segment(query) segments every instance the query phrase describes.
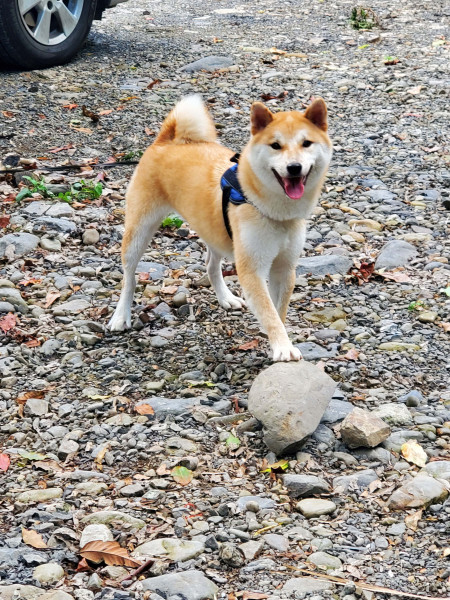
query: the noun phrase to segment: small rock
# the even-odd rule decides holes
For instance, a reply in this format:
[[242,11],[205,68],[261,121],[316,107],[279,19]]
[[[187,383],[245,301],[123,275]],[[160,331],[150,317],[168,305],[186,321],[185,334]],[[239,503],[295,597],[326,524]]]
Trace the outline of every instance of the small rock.
[[140,484],[136,483],[134,484],[126,485],[120,489],[120,494],[125,497],[141,496],[144,492],[144,487]]
[[325,552],[314,552],[308,557],[307,561],[310,562],[320,568],[330,569],[334,570],[338,570],[342,568],[342,563],[340,559],[329,554]]
[[287,552],[289,548],[289,541],[282,535],[269,533],[263,536],[264,541],[272,548],[280,552]]
[[245,562],[245,555],[238,547],[231,543],[226,542],[221,545],[219,552],[219,558],[224,562],[230,566],[234,568],[238,568],[242,566]]
[[407,406],[412,407],[416,407],[425,402],[425,400],[421,392],[417,390],[412,390],[398,399],[400,402],[404,402]]
[[204,552],[205,546],[203,542],[197,541],[193,541],[168,538],[161,538],[140,544],[131,554],[135,557],[144,556],[153,557],[151,556],[166,557],[176,562],[181,562],[195,558]]
[[42,583],[47,584],[56,583],[64,577],[64,571],[62,567],[58,564],[54,563],[45,563],[36,567],[33,572],[33,578]]
[[368,487],[370,483],[378,479],[378,477],[375,471],[371,469],[359,471],[353,474],[335,477],[333,480],[333,490],[335,494],[346,492],[350,490],[362,490]]
[[317,580],[312,577],[308,577],[302,576],[303,577],[298,577],[288,580],[283,586],[282,591],[290,595],[294,595],[291,597],[297,597],[297,594],[308,594],[332,589],[333,585],[331,582]]
[[306,437],[315,431],[335,390],[336,383],[326,374],[308,362],[295,362],[274,364],[260,373],[256,378],[251,387],[248,400],[249,411],[263,424],[265,432],[264,439],[270,450],[278,454],[291,454],[299,448]]
[[373,410],[372,413],[380,418],[387,423],[394,425],[410,425],[413,421],[412,417],[409,411],[406,406],[402,404],[392,403],[386,403],[388,404],[383,404]]
[[63,492],[62,488],[47,488],[45,489],[40,489],[25,491],[20,494],[17,498],[18,502],[26,503],[39,502],[45,502],[45,501],[62,497]]
[[76,454],[79,448],[79,444],[73,440],[65,439],[60,445],[58,452],[58,456],[60,460],[66,460],[70,456]]
[[162,594],[167,598],[178,594],[185,600],[215,600],[219,591],[217,587],[213,582],[206,578],[202,571],[192,570],[176,573],[172,573],[146,579],[141,582],[142,587],[144,591],[148,590]]
[[35,398],[29,398],[26,402],[24,412],[25,410],[25,414],[29,414],[35,416],[42,416],[48,413],[48,401],[43,399]]
[[330,491],[329,486],[325,480],[316,476],[308,475],[284,474],[282,477],[284,486],[288,489],[289,495],[296,498],[318,494],[327,493]]
[[264,547],[264,543],[261,541],[253,540],[246,542],[239,545],[239,548],[243,553],[247,561],[248,560],[252,560],[258,557]]
[[6,248],[12,245],[14,250],[14,255],[18,257],[29,254],[31,252],[38,246],[39,241],[39,237],[36,236],[29,233],[13,233],[2,236],[0,239],[0,257],[4,257]]
[[318,255],[320,256],[306,257],[302,258],[298,261],[296,269],[296,276],[302,275],[323,276],[337,274],[346,274],[353,264],[351,259],[345,256],[333,255]]
[[95,245],[99,240],[100,236],[99,232],[95,229],[89,228],[91,229],[86,229],[83,234],[82,239],[84,245]]
[[402,240],[393,240],[385,244],[377,258],[375,265],[376,270],[384,269],[388,270],[405,265],[413,258],[417,255],[417,249],[411,244]]
[[[276,504],[273,499],[256,496],[243,496],[238,499],[237,503],[237,507],[238,511],[251,510],[253,512],[257,512],[260,510],[269,510],[275,508]],[[254,510],[254,508],[248,509],[247,506],[250,503],[258,505],[258,511]]]
[[322,415],[321,423],[330,424],[334,424],[338,422],[343,420],[353,409],[354,405],[349,402],[344,401],[339,399],[332,398],[323,416]]
[[105,525],[99,524],[92,524],[86,526],[83,530],[80,541],[80,548],[82,548],[88,543],[92,541],[103,541],[105,542],[114,540],[113,535],[109,528]]
[[438,313],[431,311],[421,311],[418,316],[418,320],[421,322],[427,323],[431,323],[435,322],[438,317]]
[[131,525],[133,528],[140,529],[146,525],[145,521],[119,511],[101,511],[92,513],[86,516],[81,520],[83,523],[102,524],[110,524],[117,521]]
[[198,60],[192,63],[190,63],[181,68],[181,71],[189,72],[190,73],[203,70],[211,72],[215,71],[219,69],[227,68],[234,64],[234,62],[232,58],[224,56],[217,56],[211,55]]
[[321,516],[326,514],[330,514],[336,510],[336,505],[334,502],[327,500],[314,498],[309,498],[299,501],[296,505],[296,510],[302,514],[307,518],[312,518]]
[[352,412],[347,415],[342,423],[341,430],[341,436],[344,443],[350,448],[365,447],[372,448],[382,443],[390,434],[390,428],[382,419],[368,411],[355,407]]

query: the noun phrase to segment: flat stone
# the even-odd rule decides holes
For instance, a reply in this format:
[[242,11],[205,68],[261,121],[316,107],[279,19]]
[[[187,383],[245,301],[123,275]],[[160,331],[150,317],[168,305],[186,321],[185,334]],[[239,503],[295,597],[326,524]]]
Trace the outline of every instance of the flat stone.
[[392,510],[403,510],[409,508],[416,508],[427,507],[433,504],[437,504],[442,502],[448,497],[449,493],[445,485],[436,479],[420,472],[416,477],[403,485],[393,493],[387,502],[387,506]]
[[41,583],[48,584],[55,583],[61,580],[64,576],[64,570],[59,564],[55,563],[45,563],[36,567],[33,572],[33,577]]
[[323,416],[322,415],[321,423],[328,424],[334,424],[341,421],[353,410],[354,406],[352,403],[338,399],[332,398]]
[[392,201],[397,196],[390,191],[383,189],[375,189],[369,191],[364,194],[370,197],[371,201],[375,203],[375,202],[379,203]]
[[205,70],[209,72],[213,72],[219,69],[227,68],[233,65],[234,61],[231,57],[223,56],[219,56],[211,55],[195,61],[184,66],[179,70],[191,73],[196,71]]
[[65,218],[61,218],[51,217],[46,215],[35,220],[33,230],[41,232],[50,231],[55,231],[63,233],[72,233],[76,232],[77,228],[75,223]]
[[372,448],[382,443],[389,435],[391,431],[389,426],[378,416],[368,411],[355,407],[352,412],[347,415],[343,421],[341,427],[341,439],[349,448],[366,447]]
[[51,204],[49,208],[45,211],[46,216],[54,217],[58,218],[59,217],[72,217],[75,212],[73,208],[66,202],[56,202]]
[[263,536],[264,541],[272,548],[280,552],[287,552],[289,548],[289,540],[282,535],[271,533],[269,533]]
[[247,561],[248,560],[252,560],[258,557],[262,551],[264,546],[264,542],[255,540],[251,540],[241,544],[239,544],[239,548],[243,553]]
[[304,360],[310,361],[315,360],[319,360],[331,358],[336,356],[338,352],[336,347],[331,349],[326,348],[320,345],[313,342],[303,342],[301,343],[295,344],[295,347],[299,349],[302,354]]
[[184,456],[190,454],[195,454],[197,450],[197,444],[190,440],[178,436],[174,436],[174,437],[167,439],[165,443],[165,447],[168,454],[174,456]]
[[313,552],[307,559],[308,562],[310,562],[320,568],[322,568],[334,570],[338,570],[342,568],[342,563],[340,559],[329,554],[325,552]]
[[284,584],[282,590],[283,592],[291,595],[296,593],[301,594],[305,594],[319,592],[332,589],[333,585],[331,582],[318,580],[312,577],[302,577],[296,577],[289,580]]
[[56,315],[69,315],[78,314],[83,311],[90,307],[91,307],[91,303],[86,300],[82,299],[73,299],[55,306],[53,309],[53,313]]
[[185,600],[215,600],[219,591],[218,587],[200,571],[194,570],[190,570],[177,573],[172,573],[146,579],[141,582],[142,587],[144,591],[148,590],[164,594],[165,599],[178,594]]
[[144,491],[144,489],[142,485],[137,483],[133,484],[127,485],[120,489],[120,494],[123,496],[128,497],[139,496],[143,495]]
[[402,430],[392,433],[383,443],[383,447],[388,450],[400,453],[402,445],[409,440],[413,440],[422,441],[424,436],[420,431],[408,430]]
[[0,287],[0,301],[6,301],[13,305],[16,309],[23,313],[28,312],[29,308],[27,304],[24,299],[23,299],[19,290],[14,288],[8,287]]
[[392,403],[386,403],[388,404],[383,404],[373,409],[372,413],[380,418],[387,423],[393,425],[410,425],[413,421],[411,414],[408,409],[404,404]]
[[420,350],[420,346],[416,344],[405,342],[393,341],[391,342],[385,342],[379,345],[378,348],[379,350],[391,352],[414,352]]
[[82,495],[93,496],[97,496],[101,494],[108,488],[107,484],[100,482],[91,481],[82,482],[77,484],[74,488]]
[[326,308],[305,313],[303,316],[306,320],[313,322],[320,323],[333,323],[337,321],[346,319],[347,315],[342,309],[338,308]]
[[62,497],[63,492],[62,488],[56,487],[58,488],[52,488],[40,489],[24,491],[17,497],[17,501],[23,503],[41,502]]
[[282,477],[283,484],[288,490],[289,495],[296,498],[318,494],[327,493],[330,491],[329,486],[326,481],[319,477],[311,475],[284,474]]
[[41,599],[46,590],[30,585],[14,584],[12,585],[0,585],[0,596],[1,600],[32,600]]
[[111,541],[114,539],[113,535],[111,531],[106,525],[100,524],[90,524],[85,527],[82,532],[80,540],[80,548],[82,548],[88,543],[92,541],[105,541],[103,542]]
[[317,498],[307,498],[300,501],[296,504],[296,510],[302,514],[307,518],[311,518],[318,517],[323,515],[330,514],[336,510],[336,504],[330,500],[326,500]]
[[258,496],[241,496],[237,501],[236,506],[237,504],[237,509],[241,512],[245,511],[248,503],[257,503],[259,510],[268,510],[275,509],[276,505],[275,501],[271,499]]
[[376,260],[375,267],[376,270],[384,269],[387,270],[406,265],[409,261],[417,256],[417,249],[411,244],[402,240],[393,240],[385,243]]
[[36,416],[42,416],[48,413],[48,408],[49,404],[47,400],[36,398],[29,398],[26,402],[24,410],[25,414]]
[[166,557],[176,562],[181,562],[195,558],[205,551],[205,546],[203,542],[197,541],[182,540],[177,538],[159,538],[139,545],[131,554],[135,557],[143,556],[154,557]]
[[37,201],[33,201],[20,211],[22,213],[32,217],[38,217],[44,215],[52,204],[49,202]]
[[278,454],[291,454],[300,448],[305,438],[315,431],[333,395],[336,384],[330,377],[318,368],[304,360],[300,362],[278,363],[272,365],[260,373],[256,378],[250,390],[248,401],[249,410],[264,426],[264,440],[270,450]]
[[375,471],[371,469],[365,469],[367,470],[358,471],[354,474],[335,477],[333,480],[333,490],[335,494],[351,491],[362,490],[366,488],[374,481],[378,479],[378,477]]
[[154,262],[142,261],[137,264],[136,273],[148,273],[151,280],[155,280],[162,279],[166,275],[167,271],[167,266]]
[[40,240],[40,247],[44,249],[45,250],[53,252],[57,252],[61,251],[61,243],[57,238],[51,237],[47,237],[43,236]]
[[319,255],[321,256],[306,257],[299,259],[296,269],[296,275],[298,276],[311,274],[313,276],[323,276],[335,274],[346,274],[353,264],[352,260],[348,257],[336,255]]
[[13,244],[14,248],[14,252],[15,256],[21,256],[26,255],[33,251],[38,245],[39,241],[39,237],[29,233],[13,233],[2,236],[0,239],[0,257],[4,257],[6,248]]
[[421,322],[427,323],[431,323],[435,322],[438,317],[438,313],[431,311],[424,311],[420,312],[417,318]]
[[110,524],[116,522],[120,522],[131,525],[134,529],[140,529],[146,525],[145,521],[119,511],[114,511],[101,511],[92,513],[84,517],[80,522],[92,524]]

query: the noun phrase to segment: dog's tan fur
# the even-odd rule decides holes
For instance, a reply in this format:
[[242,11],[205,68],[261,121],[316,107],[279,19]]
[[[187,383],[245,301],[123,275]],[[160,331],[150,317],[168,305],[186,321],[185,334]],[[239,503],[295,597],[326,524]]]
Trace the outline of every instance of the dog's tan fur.
[[[234,257],[238,275],[246,300],[267,333],[275,360],[300,359],[300,353],[290,342],[283,324],[295,279],[295,265],[302,248],[306,221],[317,202],[331,155],[331,143],[327,135],[326,108],[323,100],[317,100],[303,113],[293,111],[273,114],[261,103],[252,105],[251,120],[252,136],[239,161],[239,181],[250,203],[238,206],[229,205],[229,217],[234,239],[229,238],[223,219],[220,180],[222,175],[230,166],[230,159],[234,153],[217,142],[215,128],[210,116],[197,97],[189,97],[178,104],[166,119],[157,138],[144,154],[133,176],[127,191],[125,229],[122,250],[122,260],[124,267],[124,284],[120,302],[110,323],[111,330],[121,330],[131,325],[130,308],[134,289],[136,265],[161,221],[169,212],[177,212],[192,226],[209,248],[207,261],[208,273],[221,305],[227,308],[240,308],[244,303],[242,299],[232,295],[223,281],[219,263],[223,256]],[[266,165],[272,162],[280,170],[293,161],[309,164],[312,174],[306,182],[304,196],[296,201],[288,197]],[[305,139],[312,141],[316,155],[303,151],[300,142]],[[283,141],[282,152],[271,150],[270,145],[275,138]]]

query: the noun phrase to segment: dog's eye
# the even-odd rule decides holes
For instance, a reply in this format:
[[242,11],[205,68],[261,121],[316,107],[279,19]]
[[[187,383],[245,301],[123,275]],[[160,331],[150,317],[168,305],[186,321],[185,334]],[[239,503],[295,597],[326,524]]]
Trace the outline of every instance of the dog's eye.
[[275,142],[271,144],[271,148],[276,150],[280,150],[281,149],[281,145],[277,142]]
[[311,146],[313,142],[308,140],[305,140],[302,145],[302,146],[306,148]]

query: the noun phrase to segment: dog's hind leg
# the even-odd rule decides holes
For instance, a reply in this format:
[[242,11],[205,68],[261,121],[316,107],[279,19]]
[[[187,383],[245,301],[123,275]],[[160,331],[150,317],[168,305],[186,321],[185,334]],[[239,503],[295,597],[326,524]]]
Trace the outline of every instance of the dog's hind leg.
[[[136,283],[135,276],[136,269],[139,261],[146,249],[150,240],[158,229],[162,220],[168,212],[168,208],[159,206],[153,206],[151,211],[144,213],[139,209],[127,216],[124,235],[122,245],[122,262],[124,275],[121,295],[115,311],[107,327],[112,331],[122,331],[131,327],[131,309],[134,293]],[[134,205],[139,200],[134,198]]]
[[239,309],[246,305],[244,299],[234,295],[227,287],[223,278],[221,266],[222,258],[216,251],[209,247],[208,246],[206,261],[207,273],[220,305],[225,309]]

